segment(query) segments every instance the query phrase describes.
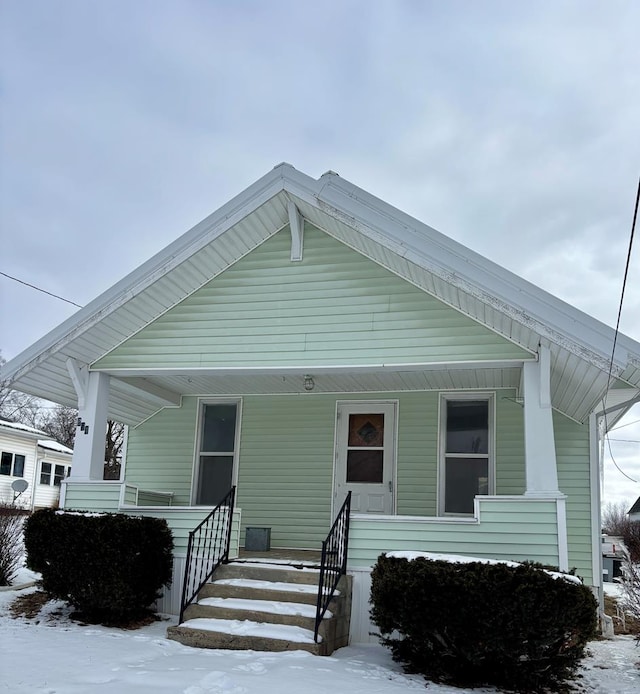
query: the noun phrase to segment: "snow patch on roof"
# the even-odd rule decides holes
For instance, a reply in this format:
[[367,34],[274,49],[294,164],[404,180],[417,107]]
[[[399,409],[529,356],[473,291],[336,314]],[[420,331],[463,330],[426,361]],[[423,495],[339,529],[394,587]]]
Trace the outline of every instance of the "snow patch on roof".
[[36,428],[25,425],[20,423],[13,422],[7,421],[9,420],[0,419],[0,426],[30,433],[39,434],[45,434],[47,433]]
[[47,439],[41,439],[43,440],[38,440],[37,445],[43,448],[54,451],[67,454],[73,454],[73,450],[64,445],[57,442],[53,440]]

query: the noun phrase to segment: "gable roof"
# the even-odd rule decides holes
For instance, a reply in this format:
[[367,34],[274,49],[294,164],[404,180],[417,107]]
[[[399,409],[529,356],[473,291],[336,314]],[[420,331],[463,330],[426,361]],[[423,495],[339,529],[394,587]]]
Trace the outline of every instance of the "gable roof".
[[[541,342],[550,347],[552,364],[552,400],[555,408],[580,422],[586,419],[606,393],[614,330],[329,171],[316,180],[285,164],[280,164],[3,367],[3,372],[13,388],[65,404],[76,405],[76,395],[66,364],[68,358],[91,364],[205,284],[290,223],[291,215],[298,215],[341,242],[535,355]],[[178,404],[182,391],[164,387],[159,374],[156,379],[113,379],[109,416],[128,423],[137,423],[165,404]],[[627,402],[640,393],[640,344],[622,334],[618,336],[612,370],[616,386],[607,397],[607,408]],[[630,405],[623,406],[611,419],[623,413]]]

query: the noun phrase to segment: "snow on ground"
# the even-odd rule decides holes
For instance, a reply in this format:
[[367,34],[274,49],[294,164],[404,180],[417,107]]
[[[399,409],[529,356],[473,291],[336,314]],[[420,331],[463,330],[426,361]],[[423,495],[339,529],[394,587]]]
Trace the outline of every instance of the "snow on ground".
[[[0,693],[23,694],[235,694],[322,694],[329,691],[339,694],[399,694],[403,692],[426,691],[423,677],[403,673],[401,666],[393,662],[387,650],[377,645],[342,648],[329,657],[317,657],[302,651],[271,653],[195,649],[165,639],[166,628],[176,621],[170,618],[133,631],[81,625],[68,619],[68,609],[60,602],[50,602],[36,620],[9,617],[8,606],[18,596],[36,589],[0,591]],[[611,641],[598,641],[590,645],[591,654],[585,661],[580,691],[611,694],[637,694],[640,690],[640,671],[635,664],[640,660],[640,652],[631,637],[618,637]],[[492,689],[465,690],[429,683],[429,694],[463,694],[472,690],[477,694],[496,691]],[[18,578],[23,582],[34,576],[23,570]]]

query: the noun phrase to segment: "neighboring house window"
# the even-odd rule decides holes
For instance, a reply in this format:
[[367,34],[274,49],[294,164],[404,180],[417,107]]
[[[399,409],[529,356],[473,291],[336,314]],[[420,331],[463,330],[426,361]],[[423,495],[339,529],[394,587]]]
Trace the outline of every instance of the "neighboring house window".
[[9,476],[22,477],[24,476],[25,456],[20,454],[16,454],[2,451],[0,459],[0,474]]
[[236,445],[236,434],[238,414],[238,403],[207,403],[202,406],[200,428],[200,445],[199,445],[196,494],[196,504],[215,506],[222,500],[233,484],[234,461]]
[[41,463],[40,480],[40,484],[47,485],[60,486],[63,479],[69,476],[72,467],[66,465],[49,463],[42,461]]
[[472,395],[443,396],[441,406],[441,459],[440,482],[440,513],[460,515],[474,514],[474,496],[494,494],[493,415],[493,396]]

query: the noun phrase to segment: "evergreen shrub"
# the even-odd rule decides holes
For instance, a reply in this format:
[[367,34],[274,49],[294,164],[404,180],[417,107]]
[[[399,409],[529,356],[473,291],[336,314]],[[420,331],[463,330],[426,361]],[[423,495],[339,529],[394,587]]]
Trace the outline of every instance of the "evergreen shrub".
[[43,509],[32,514],[25,523],[24,538],[28,567],[42,574],[41,586],[50,596],[70,602],[87,622],[116,624],[134,620],[146,614],[150,605],[160,596],[160,588],[171,583],[173,538],[165,520],[111,513],[102,514],[58,511],[51,509]]
[[539,565],[527,563],[513,567],[503,563],[455,563],[424,558],[409,559],[381,555],[372,573],[371,612],[372,620],[380,629],[382,642],[390,648],[395,659],[403,663],[409,671],[424,674],[428,679],[460,686],[495,686],[510,690],[536,692],[561,690],[573,675],[584,654],[586,643],[595,635],[597,603],[590,589],[578,582],[565,578],[554,578]]

